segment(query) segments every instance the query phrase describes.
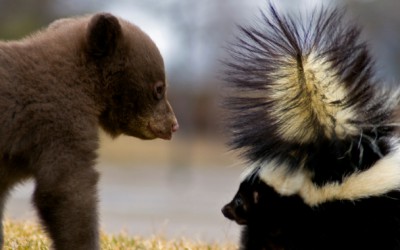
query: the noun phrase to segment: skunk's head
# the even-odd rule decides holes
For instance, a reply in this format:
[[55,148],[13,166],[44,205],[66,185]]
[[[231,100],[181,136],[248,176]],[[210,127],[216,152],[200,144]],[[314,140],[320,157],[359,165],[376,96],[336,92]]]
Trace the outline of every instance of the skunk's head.
[[298,202],[296,196],[290,199],[284,198],[275,191],[269,186],[264,183],[259,177],[257,171],[253,171],[253,173],[246,177],[241,183],[237,192],[232,200],[221,209],[224,216],[240,225],[245,225],[252,224],[263,225],[264,229],[272,227],[273,225],[277,225],[276,221],[280,221],[277,217],[285,213],[281,210],[288,207],[293,208],[293,206],[284,206],[290,202]]
[[355,199],[368,196],[382,194],[390,190],[400,188],[400,156],[398,136],[394,132],[393,114],[399,100],[399,91],[392,91],[375,76],[372,62],[366,43],[360,39],[360,29],[347,18],[342,10],[322,7],[313,11],[307,19],[280,14],[275,7],[270,4],[268,12],[263,13],[260,23],[255,27],[241,27],[239,39],[229,48],[230,56],[226,61],[225,79],[227,84],[224,105],[228,114],[227,123],[231,133],[230,148],[242,151],[245,158],[255,167],[259,168],[260,178],[282,195],[300,194],[309,205],[316,205],[327,200],[338,199]]
[[223,214],[226,218],[235,222],[240,225],[247,225],[249,218],[254,212],[254,211],[258,205],[259,193],[258,187],[257,183],[247,181],[243,181],[240,185],[238,190],[233,199],[227,204],[221,210]]

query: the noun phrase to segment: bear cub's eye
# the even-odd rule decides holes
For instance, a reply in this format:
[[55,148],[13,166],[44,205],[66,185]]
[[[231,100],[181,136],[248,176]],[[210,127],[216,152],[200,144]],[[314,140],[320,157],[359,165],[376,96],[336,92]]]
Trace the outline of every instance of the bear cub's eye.
[[157,82],[154,87],[154,97],[158,100],[159,100],[163,99],[165,91],[165,86],[163,82]]

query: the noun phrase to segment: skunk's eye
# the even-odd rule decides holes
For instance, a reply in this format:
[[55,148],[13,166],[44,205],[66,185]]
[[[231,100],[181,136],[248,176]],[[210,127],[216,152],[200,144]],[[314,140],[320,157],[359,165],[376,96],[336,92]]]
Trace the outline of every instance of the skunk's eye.
[[165,84],[162,82],[157,82],[154,87],[154,96],[156,100],[159,100],[163,99],[165,91]]
[[240,207],[243,206],[243,201],[241,197],[239,196],[237,197],[236,197],[235,201],[235,205],[236,207]]

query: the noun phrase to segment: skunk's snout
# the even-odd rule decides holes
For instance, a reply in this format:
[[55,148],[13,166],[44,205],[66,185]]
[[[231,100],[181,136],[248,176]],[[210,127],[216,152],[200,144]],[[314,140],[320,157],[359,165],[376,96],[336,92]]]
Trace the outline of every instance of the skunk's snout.
[[247,221],[246,216],[241,216],[240,213],[241,215],[240,211],[238,215],[237,210],[233,203],[231,202],[223,207],[221,210],[224,216],[228,219],[234,221],[239,225],[246,225],[247,223]]
[[221,211],[226,218],[230,220],[235,220],[235,218],[234,209],[232,208],[230,203],[226,205],[221,209]]

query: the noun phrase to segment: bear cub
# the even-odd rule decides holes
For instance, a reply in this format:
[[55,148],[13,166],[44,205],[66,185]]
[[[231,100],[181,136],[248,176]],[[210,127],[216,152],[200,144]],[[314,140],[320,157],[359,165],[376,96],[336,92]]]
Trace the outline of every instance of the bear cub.
[[[0,215],[2,216],[7,197],[13,186],[31,177],[35,184],[33,203],[46,230],[51,238],[54,249],[83,250],[99,249],[98,215],[97,208],[97,191],[96,184],[99,176],[94,167],[98,145],[98,128],[100,127],[113,137],[123,134],[143,139],[169,139],[178,128],[177,120],[167,98],[167,85],[163,59],[157,47],[149,37],[136,26],[122,19],[107,13],[100,13],[92,15],[58,20],[39,32],[18,41],[0,41]],[[4,243],[2,231],[0,237],[0,244]]]

